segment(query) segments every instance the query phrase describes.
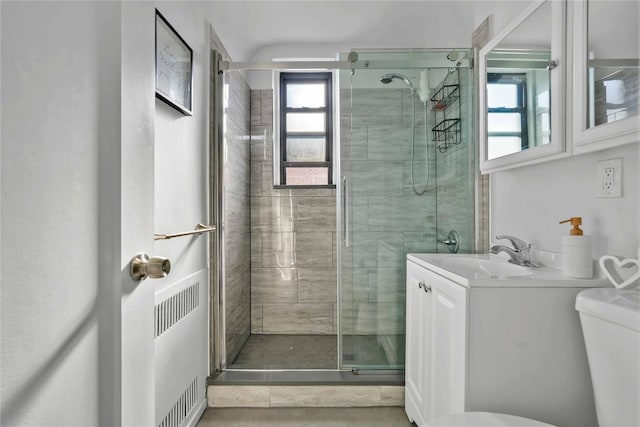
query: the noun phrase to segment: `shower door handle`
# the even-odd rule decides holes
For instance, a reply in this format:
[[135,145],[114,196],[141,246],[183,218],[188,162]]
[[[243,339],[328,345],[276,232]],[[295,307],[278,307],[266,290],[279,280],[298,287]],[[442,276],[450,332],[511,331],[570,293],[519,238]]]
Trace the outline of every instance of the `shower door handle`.
[[344,239],[345,247],[350,247],[349,230],[349,215],[347,185],[347,176],[343,176],[343,225]]

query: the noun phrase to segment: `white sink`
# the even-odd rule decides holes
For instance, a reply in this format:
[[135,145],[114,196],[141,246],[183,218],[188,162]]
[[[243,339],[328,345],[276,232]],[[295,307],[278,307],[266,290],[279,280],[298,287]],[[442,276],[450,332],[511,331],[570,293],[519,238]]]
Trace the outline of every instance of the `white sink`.
[[487,279],[502,280],[520,277],[530,276],[534,273],[529,268],[512,264],[505,261],[496,261],[488,259],[473,257],[455,256],[449,256],[442,259],[439,265],[458,274],[471,279]]
[[574,279],[563,276],[562,271],[558,269],[546,267],[535,268],[520,266],[510,263],[504,258],[495,255],[469,254],[422,254],[415,253],[406,255],[409,260],[422,266],[463,286],[472,287],[603,287],[610,286],[605,277],[597,276],[591,279]]

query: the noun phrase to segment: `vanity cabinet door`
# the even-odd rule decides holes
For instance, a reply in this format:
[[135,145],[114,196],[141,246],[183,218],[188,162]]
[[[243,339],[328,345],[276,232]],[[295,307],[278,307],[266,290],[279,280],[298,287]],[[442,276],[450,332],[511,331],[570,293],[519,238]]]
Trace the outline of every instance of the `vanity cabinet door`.
[[431,419],[446,415],[465,411],[465,405],[467,350],[467,289],[434,273],[429,272],[429,283],[431,287],[431,297],[430,321],[432,328],[431,344],[432,353],[429,396],[431,409]]
[[407,260],[406,320],[405,411],[410,419],[419,426],[437,417],[465,410],[466,369],[467,357],[467,289]]
[[430,295],[424,291],[428,278],[428,271],[407,260],[406,318],[406,343],[405,384],[405,410],[409,418],[418,425],[422,425],[430,419],[429,405],[427,399],[427,385],[430,381],[429,377],[430,355],[431,351],[429,343],[430,339]]

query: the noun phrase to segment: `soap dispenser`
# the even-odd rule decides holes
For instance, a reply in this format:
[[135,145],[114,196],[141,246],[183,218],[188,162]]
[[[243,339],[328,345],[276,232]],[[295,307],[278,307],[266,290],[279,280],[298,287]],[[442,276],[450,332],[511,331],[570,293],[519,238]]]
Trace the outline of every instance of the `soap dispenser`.
[[593,278],[593,264],[591,242],[590,237],[583,235],[583,230],[579,228],[582,223],[582,217],[573,217],[560,223],[570,222],[573,227],[570,231],[569,235],[563,235],[561,240],[562,252],[562,267],[563,273],[566,277],[584,279]]

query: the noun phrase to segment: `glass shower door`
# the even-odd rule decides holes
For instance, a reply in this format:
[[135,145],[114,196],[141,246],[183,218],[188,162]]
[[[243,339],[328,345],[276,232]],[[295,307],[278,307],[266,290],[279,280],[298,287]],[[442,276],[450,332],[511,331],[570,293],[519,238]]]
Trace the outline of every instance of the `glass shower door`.
[[[405,286],[406,254],[413,252],[432,253],[447,249],[437,242],[440,231],[437,222],[437,214],[447,215],[446,211],[437,209],[438,172],[436,146],[431,135],[436,119],[430,108],[430,102],[424,103],[417,97],[422,73],[431,58],[446,58],[442,51],[384,52],[358,52],[358,63],[371,62],[370,68],[340,71],[340,155],[339,159],[340,185],[338,192],[340,205],[337,253],[339,277],[338,324],[340,368],[356,370],[404,370],[405,314]],[[460,175],[466,189],[462,197],[465,212],[456,212],[455,217],[473,225],[473,218],[468,208],[473,204],[466,197],[473,192],[473,185],[469,186],[469,168],[467,164],[458,171],[441,171],[441,175]],[[431,74],[437,79],[431,84],[435,87],[447,74],[447,67]],[[468,227],[464,226],[465,239],[469,239]],[[472,150],[467,142],[465,150]]]

